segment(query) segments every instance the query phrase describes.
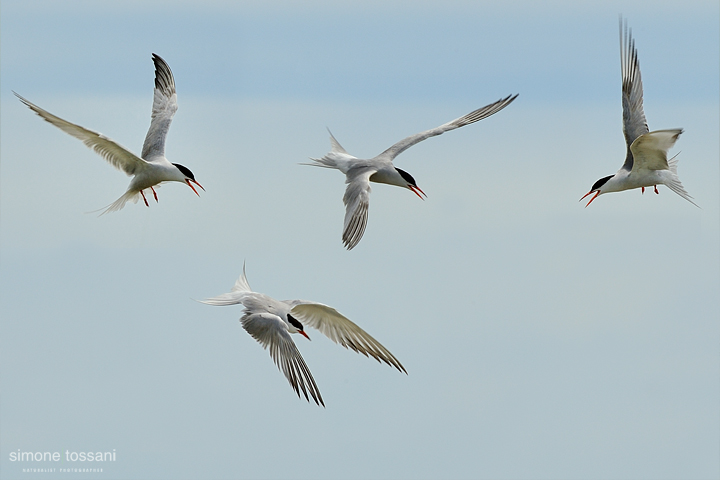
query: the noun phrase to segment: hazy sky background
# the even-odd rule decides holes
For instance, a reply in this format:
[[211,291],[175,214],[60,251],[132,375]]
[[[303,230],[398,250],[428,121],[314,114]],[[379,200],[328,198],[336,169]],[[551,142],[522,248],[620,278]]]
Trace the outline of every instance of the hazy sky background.
[[[98,478],[513,478],[717,478],[720,474],[720,331],[719,5],[717,1],[386,2],[4,1],[0,2],[1,119],[0,218],[0,475],[3,479],[92,478],[86,474],[26,474],[21,467],[65,467],[69,464],[9,462],[10,451],[117,451]],[[245,263],[252,288],[280,299],[305,298],[334,306],[384,344],[407,367],[408,376],[332,343],[316,331],[296,340],[328,408],[299,400],[265,351],[240,327],[241,307],[210,307],[193,301],[228,291]],[[149,122],[153,88],[153,51],[165,58],[175,74],[179,105],[167,142],[167,158],[190,168],[206,190],[199,199],[185,186],[171,183],[158,190],[160,204],[136,204],[104,217],[84,213],[108,205],[123,193],[130,180],[76,140],[37,118],[12,95],[12,89],[56,115],[105,134],[139,154]],[[598,178],[615,173],[626,155],[621,123],[618,14],[626,16],[638,46],[649,129],[685,128],[672,153],[680,152],[679,176],[701,210],[661,186],[659,195],[636,190],[600,196],[587,210],[578,200]],[[405,136],[439,125],[514,92],[521,96],[498,115],[414,146],[395,160],[429,196],[424,203],[409,191],[384,185],[373,186],[368,228],[361,243],[349,253],[341,245],[344,179],[339,172],[297,165],[330,150],[326,126],[351,154],[372,157]]]

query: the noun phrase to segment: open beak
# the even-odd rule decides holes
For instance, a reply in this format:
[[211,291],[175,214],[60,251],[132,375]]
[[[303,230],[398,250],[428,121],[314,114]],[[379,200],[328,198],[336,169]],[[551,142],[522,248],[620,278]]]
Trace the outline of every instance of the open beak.
[[600,194],[600,190],[594,190],[596,191],[591,191],[584,195],[579,201],[581,201],[588,196],[593,193],[595,193],[595,194],[590,200],[587,204],[585,208],[590,205],[595,198]]
[[303,331],[305,330],[299,330],[298,333],[299,333],[305,337],[309,340],[311,341],[310,337]]
[[188,179],[185,180],[189,187],[199,196],[199,194],[196,190],[191,183],[192,182],[194,183],[204,191],[205,189],[199,183],[194,180]]
[[423,196],[427,197],[427,195],[418,187],[412,185],[408,185],[408,188],[420,198],[423,200],[425,199],[419,194],[425,195]]

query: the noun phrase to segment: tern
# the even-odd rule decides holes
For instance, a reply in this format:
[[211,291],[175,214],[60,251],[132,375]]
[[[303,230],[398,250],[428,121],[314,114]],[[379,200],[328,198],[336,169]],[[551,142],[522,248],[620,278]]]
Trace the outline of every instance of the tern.
[[333,308],[323,304],[301,300],[292,300],[280,301],[266,295],[252,291],[247,280],[244,265],[243,271],[230,292],[200,301],[208,305],[221,306],[241,304],[245,307],[244,314],[240,320],[244,329],[265,348],[269,350],[272,359],[285,376],[300,399],[300,390],[308,401],[310,395],[317,405],[325,406],[321,395],[312,375],[291,336],[296,333],[310,339],[304,328],[309,326],[315,328],[336,343],[396,368],[397,370],[407,374],[406,370],[396,358],[381,344],[357,325]]
[[667,153],[683,132],[682,128],[649,131],[643,108],[643,89],[637,52],[632,34],[620,18],[620,43],[622,84],[623,130],[627,146],[627,152],[625,162],[617,173],[602,178],[593,184],[590,191],[582,197],[580,201],[594,193],[586,207],[601,194],[639,188],[643,194],[645,188],[652,186],[658,195],[657,184],[663,184],[694,205],[692,198],[684,188],[677,174],[677,154],[668,160]]
[[513,102],[518,95],[516,94],[499,100],[452,121],[435,128],[412,135],[398,142],[372,159],[359,159],[351,155],[342,147],[329,130],[331,147],[331,151],[320,159],[310,158],[314,163],[303,164],[340,170],[346,177],[347,186],[343,199],[346,209],[342,238],[344,246],[349,250],[355,247],[363,236],[367,223],[369,204],[370,182],[383,183],[409,189],[422,199],[425,194],[417,185],[415,180],[409,173],[394,166],[393,161],[398,155],[414,145],[426,139],[466,125],[471,124],[495,114]]
[[197,190],[193,187],[193,183],[204,190],[187,167],[169,162],[165,157],[165,140],[173,117],[178,107],[174,78],[168,65],[161,57],[153,53],[152,57],[155,67],[155,84],[151,123],[144,142],[140,158],[114,141],[101,134],[64,120],[46,111],[14,92],[20,101],[45,120],[68,134],[77,138],[100,155],[113,166],[133,177],[127,190],[118,200],[103,209],[102,214],[122,209],[127,201],[137,202],[141,195],[145,204],[149,206],[143,190],[150,189],[157,203],[158,197],[153,187],[163,182],[175,181],[186,183],[199,196]]

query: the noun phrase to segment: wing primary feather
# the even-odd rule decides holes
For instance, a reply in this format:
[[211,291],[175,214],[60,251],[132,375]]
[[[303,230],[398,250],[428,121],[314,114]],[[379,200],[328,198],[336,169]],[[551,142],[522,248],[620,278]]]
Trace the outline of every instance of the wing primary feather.
[[138,157],[127,149],[116,142],[100,133],[85,128],[56,116],[34,104],[17,93],[13,91],[16,97],[24,104],[44,120],[68,134],[80,140],[89,148],[93,150],[114,167],[123,171],[128,175],[134,175],[147,166],[147,162]]
[[451,130],[477,122],[494,114],[505,108],[517,98],[519,94],[510,95],[497,101],[475,110],[459,118],[432,129],[412,135],[398,142],[383,152],[377,157],[386,157],[392,160],[400,154],[412,146],[428,138],[439,135]]
[[291,311],[293,315],[302,320],[303,324],[317,329],[335,343],[361,354],[373,358],[407,374],[406,370],[393,354],[363,329],[331,307],[319,303],[300,301],[293,301],[294,305]]

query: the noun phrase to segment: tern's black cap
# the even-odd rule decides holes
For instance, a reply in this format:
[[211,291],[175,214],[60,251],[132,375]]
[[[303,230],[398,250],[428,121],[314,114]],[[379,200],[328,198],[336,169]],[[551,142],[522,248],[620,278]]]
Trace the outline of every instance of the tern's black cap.
[[615,175],[609,175],[609,176],[601,178],[592,186],[591,191],[594,191],[600,189],[608,180],[614,176]]
[[179,164],[173,163],[174,166],[180,170],[182,174],[194,181],[195,179],[193,173],[186,167]]
[[413,177],[408,173],[396,167],[395,168],[405,181],[406,181],[411,185],[416,187],[417,186],[415,181]]

